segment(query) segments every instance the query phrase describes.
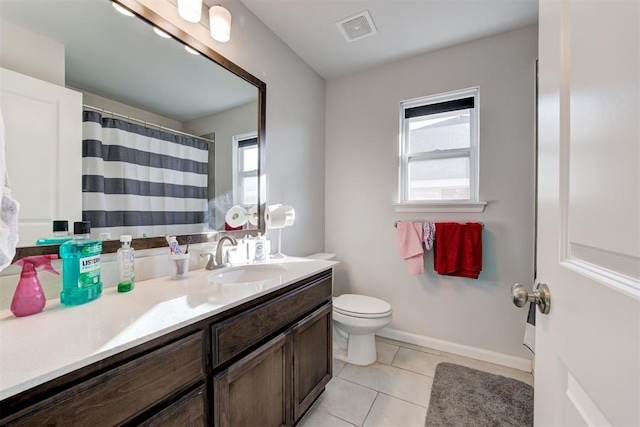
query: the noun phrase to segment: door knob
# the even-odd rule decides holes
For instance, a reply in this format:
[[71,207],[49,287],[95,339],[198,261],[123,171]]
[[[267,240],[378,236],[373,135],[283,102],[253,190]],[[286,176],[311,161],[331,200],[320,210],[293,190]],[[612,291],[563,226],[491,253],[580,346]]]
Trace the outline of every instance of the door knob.
[[512,302],[518,307],[523,307],[528,301],[537,304],[539,311],[543,314],[548,314],[550,310],[550,292],[548,286],[544,283],[539,283],[536,291],[529,293],[528,292],[523,285],[518,284],[512,285]]

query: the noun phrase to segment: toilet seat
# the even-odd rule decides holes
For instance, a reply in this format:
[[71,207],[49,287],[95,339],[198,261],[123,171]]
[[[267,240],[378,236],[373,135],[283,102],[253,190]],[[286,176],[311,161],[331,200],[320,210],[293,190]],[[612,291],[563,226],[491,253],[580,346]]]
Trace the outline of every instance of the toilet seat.
[[348,316],[362,318],[380,318],[389,316],[392,312],[390,304],[384,301],[368,296],[352,294],[345,294],[333,299],[333,308],[335,312]]

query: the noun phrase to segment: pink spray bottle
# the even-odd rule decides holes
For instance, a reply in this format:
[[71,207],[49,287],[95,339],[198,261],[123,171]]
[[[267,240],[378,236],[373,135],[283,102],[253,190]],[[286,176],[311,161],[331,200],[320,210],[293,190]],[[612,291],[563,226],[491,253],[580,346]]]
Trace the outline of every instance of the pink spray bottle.
[[14,294],[10,309],[13,314],[18,317],[27,316],[41,312],[44,308],[46,303],[46,298],[40,282],[37,276],[36,268],[41,267],[45,270],[54,274],[60,275],[51,265],[51,260],[57,259],[57,255],[43,255],[22,258],[14,263],[23,267],[18,285]]

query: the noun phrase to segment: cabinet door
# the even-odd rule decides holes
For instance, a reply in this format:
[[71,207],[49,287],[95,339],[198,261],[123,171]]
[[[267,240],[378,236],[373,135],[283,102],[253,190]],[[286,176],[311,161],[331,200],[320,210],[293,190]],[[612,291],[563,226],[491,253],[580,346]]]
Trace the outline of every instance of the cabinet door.
[[290,374],[287,368],[290,364],[289,335],[281,334],[234,364],[221,374],[214,377],[214,415],[215,425],[224,427],[231,426],[235,427],[248,426],[274,427],[291,425],[289,414],[290,389],[287,385],[290,380]]
[[294,420],[298,420],[320,394],[332,376],[332,305],[328,304],[317,310],[292,327],[293,369],[293,402]]
[[207,425],[205,411],[206,393],[204,385],[199,387],[163,410],[151,418],[141,423],[140,426],[144,427],[148,427],[152,426],[157,427],[171,427],[175,426],[196,427],[200,426],[203,427]]

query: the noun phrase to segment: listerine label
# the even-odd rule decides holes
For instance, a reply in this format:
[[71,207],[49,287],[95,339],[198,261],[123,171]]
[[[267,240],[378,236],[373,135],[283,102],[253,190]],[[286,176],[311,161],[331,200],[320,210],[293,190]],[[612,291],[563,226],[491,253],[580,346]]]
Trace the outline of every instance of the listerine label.
[[79,272],[78,287],[86,287],[94,285],[100,282],[100,254],[92,256],[84,257],[79,259]]
[[81,250],[81,254],[84,256],[98,254],[100,254],[102,250],[102,244],[101,242],[97,242],[97,243],[89,245],[85,245]]

